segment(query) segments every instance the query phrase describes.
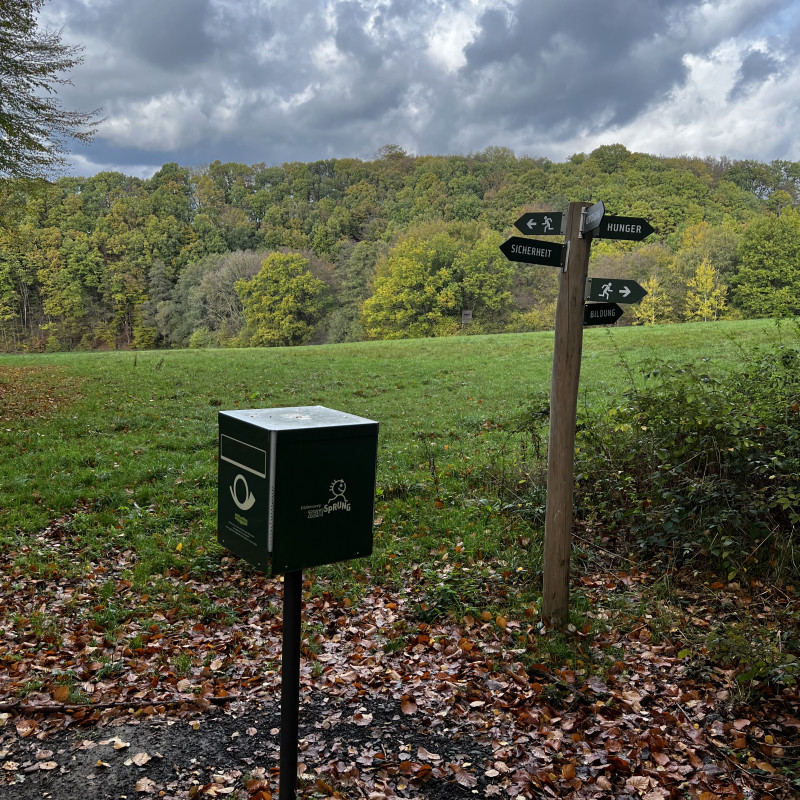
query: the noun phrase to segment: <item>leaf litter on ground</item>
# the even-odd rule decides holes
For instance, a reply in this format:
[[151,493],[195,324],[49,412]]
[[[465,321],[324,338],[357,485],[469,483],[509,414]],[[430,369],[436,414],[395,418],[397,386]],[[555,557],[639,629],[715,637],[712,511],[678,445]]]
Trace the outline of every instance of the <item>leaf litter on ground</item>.
[[[513,797],[594,797],[598,796],[732,798],[795,796],[800,719],[796,686],[778,686],[751,707],[744,702],[731,664],[715,663],[698,636],[712,619],[735,609],[772,621],[779,608],[797,610],[799,600],[791,587],[781,589],[688,579],[679,590],[670,627],[663,629],[664,614],[619,614],[619,596],[625,594],[628,608],[647,607],[649,574],[609,572],[581,575],[577,581],[596,627],[573,631],[573,648],[585,658],[568,666],[530,661],[538,638],[549,635],[535,619],[486,614],[419,620],[420,589],[410,572],[396,589],[363,578],[356,603],[320,577],[305,580],[301,689],[301,797],[319,797],[319,780],[340,797]],[[115,545],[83,574],[67,578],[26,573],[11,549],[1,554],[4,648],[0,663],[0,781],[22,800],[74,777],[77,791],[91,774],[121,772],[113,787],[164,797],[277,796],[282,585],[228,556],[209,574],[181,573],[173,568],[149,589],[138,588],[121,576],[133,567],[134,553]],[[69,548],[68,526],[62,518],[41,534],[39,545]],[[113,626],[101,613],[114,602]],[[213,610],[201,598],[215,597]]]

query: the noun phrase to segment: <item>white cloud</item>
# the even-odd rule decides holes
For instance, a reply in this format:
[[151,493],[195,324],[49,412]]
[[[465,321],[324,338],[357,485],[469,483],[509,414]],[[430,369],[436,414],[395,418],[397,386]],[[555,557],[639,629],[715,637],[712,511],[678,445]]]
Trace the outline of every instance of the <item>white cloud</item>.
[[791,120],[798,121],[797,99],[800,95],[800,65],[795,60],[790,71],[782,77],[773,76],[735,100],[729,100],[729,94],[736,82],[742,61],[743,43],[730,41],[719,47],[707,56],[686,56],[685,61],[689,69],[689,78],[685,86],[678,88],[631,123],[588,138],[585,149],[614,142],[623,142],[629,149],[660,154],[724,155],[734,158],[758,158],[766,160],[776,157],[800,161],[800,141],[793,135]]
[[200,92],[177,91],[151,98],[145,101],[132,103],[128,111],[115,114],[105,122],[102,128],[102,137],[125,147],[137,146],[144,150],[172,150],[190,145],[199,141],[208,128],[209,116],[201,110],[206,100]]

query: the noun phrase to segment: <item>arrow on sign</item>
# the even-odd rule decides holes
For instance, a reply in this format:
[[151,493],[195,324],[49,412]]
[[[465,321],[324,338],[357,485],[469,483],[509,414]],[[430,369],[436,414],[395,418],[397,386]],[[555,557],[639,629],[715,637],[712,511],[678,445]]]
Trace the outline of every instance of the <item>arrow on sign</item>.
[[513,261],[557,267],[561,267],[563,246],[555,243],[519,237],[511,237],[500,246],[500,250],[508,259]]
[[606,216],[602,221],[597,232],[596,236],[600,238],[607,238],[634,241],[640,241],[654,232],[654,228],[643,218],[615,216]]
[[648,294],[643,287],[635,281],[629,280],[598,278],[587,278],[584,299],[594,301],[615,301],[629,303],[638,302]]
[[537,213],[524,213],[514,224],[521,232],[529,235],[533,234],[552,235],[563,234],[563,219],[564,215],[560,212],[541,212]]
[[584,327],[598,325],[614,324],[624,313],[622,309],[615,303],[590,303],[584,306]]

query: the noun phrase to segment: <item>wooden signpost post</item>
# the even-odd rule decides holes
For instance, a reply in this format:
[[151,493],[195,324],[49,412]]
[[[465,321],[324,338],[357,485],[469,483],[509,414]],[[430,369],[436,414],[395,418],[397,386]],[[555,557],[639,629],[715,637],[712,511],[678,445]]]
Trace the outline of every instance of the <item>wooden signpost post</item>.
[[566,621],[569,607],[569,575],[574,478],[574,444],[583,331],[584,295],[590,254],[591,236],[582,234],[581,225],[588,203],[571,203],[568,211],[565,236],[569,254],[565,268],[560,275],[556,312],[553,366],[551,382],[547,493],[545,525],[542,614],[545,620],[560,624]]
[[[636,282],[601,278],[587,279],[591,242],[596,236],[640,241],[654,230],[644,219],[606,216],[604,202],[593,203],[571,202],[564,222],[565,238],[564,247],[546,242],[512,237],[500,248],[509,260],[560,266],[551,385],[547,493],[545,525],[542,616],[550,624],[563,625],[569,617],[569,575],[573,510],[575,436],[583,331],[585,326],[614,323],[623,314],[617,303],[639,302],[646,293]],[[526,214],[514,223],[521,232],[544,233],[546,216],[548,229],[555,220],[562,221],[560,214]],[[586,299],[617,301],[585,304]]]

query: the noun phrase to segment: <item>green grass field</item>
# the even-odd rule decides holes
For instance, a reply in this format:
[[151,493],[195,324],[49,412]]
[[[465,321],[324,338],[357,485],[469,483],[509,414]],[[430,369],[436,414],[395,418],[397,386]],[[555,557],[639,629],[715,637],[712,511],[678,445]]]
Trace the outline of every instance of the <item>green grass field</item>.
[[[41,568],[68,575],[102,554],[110,541],[122,540],[137,552],[137,581],[175,564],[182,569],[203,569],[223,554],[215,543],[217,413],[220,409],[323,405],[380,421],[375,565],[379,573],[391,557],[422,559],[432,549],[459,539],[466,550],[502,552],[512,567],[536,565],[541,530],[518,530],[497,512],[496,486],[516,471],[541,477],[547,431],[534,412],[547,407],[553,344],[552,333],[449,338],[285,349],[118,352],[0,357],[0,542]],[[742,357],[742,347],[781,336],[772,322],[741,322],[587,330],[584,339],[580,402],[591,414],[620,399],[644,364],[658,358],[687,363],[708,359],[707,368],[723,370]],[[67,517],[74,537],[67,560],[50,550],[44,565],[32,539],[52,522]],[[509,547],[519,536],[531,544]]]

